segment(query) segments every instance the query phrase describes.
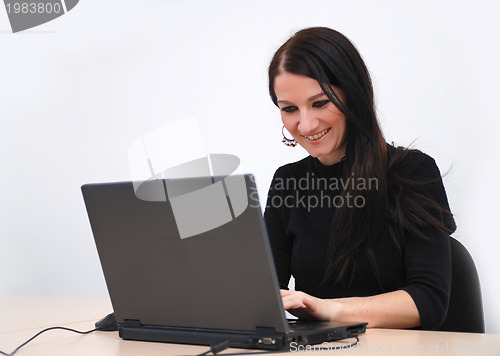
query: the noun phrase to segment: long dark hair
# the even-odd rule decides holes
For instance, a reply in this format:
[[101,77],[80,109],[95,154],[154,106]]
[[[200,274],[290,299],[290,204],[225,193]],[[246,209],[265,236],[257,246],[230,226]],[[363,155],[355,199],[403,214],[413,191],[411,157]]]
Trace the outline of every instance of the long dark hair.
[[[329,250],[329,263],[325,276],[325,281],[333,275],[337,275],[337,281],[342,280],[350,269],[352,279],[357,257],[361,253],[366,254],[377,276],[377,268],[371,246],[383,234],[388,234],[392,239],[400,251],[406,231],[423,237],[421,227],[428,223],[443,231],[447,231],[443,223],[430,213],[429,206],[442,210],[437,203],[418,193],[418,189],[407,189],[423,183],[403,178],[397,174],[399,168],[411,151],[400,147],[396,148],[387,145],[380,128],[375,111],[372,81],[367,68],[359,53],[351,42],[344,35],[332,29],[321,27],[314,27],[301,30],[296,33],[277,50],[269,66],[269,93],[274,104],[278,106],[274,86],[274,77],[283,72],[303,75],[317,80],[326,96],[346,117],[346,155],[344,171],[344,178],[367,181],[376,177],[379,189],[357,189],[356,185],[348,184],[341,193],[345,199],[349,195],[353,197],[363,196],[365,204],[359,208],[350,208],[345,205],[337,209],[333,217]],[[343,103],[331,88],[332,85],[342,88],[345,96]],[[402,191],[415,192],[407,194]]]

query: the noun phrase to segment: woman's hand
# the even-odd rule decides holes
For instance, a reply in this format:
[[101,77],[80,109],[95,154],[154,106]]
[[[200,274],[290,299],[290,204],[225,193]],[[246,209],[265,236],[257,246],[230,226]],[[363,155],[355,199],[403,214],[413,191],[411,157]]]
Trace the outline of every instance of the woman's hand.
[[400,290],[372,296],[364,297],[357,297],[330,299],[322,299],[314,297],[303,292],[290,290],[280,290],[284,308],[292,314],[302,319],[315,319],[323,321],[368,322],[368,327],[397,328],[407,328],[419,326],[421,323],[418,310],[412,298],[406,291]]
[[333,300],[325,300],[311,296],[303,292],[291,290],[280,290],[284,307],[287,311],[301,319],[315,319],[323,321],[335,320],[339,314],[340,305]]

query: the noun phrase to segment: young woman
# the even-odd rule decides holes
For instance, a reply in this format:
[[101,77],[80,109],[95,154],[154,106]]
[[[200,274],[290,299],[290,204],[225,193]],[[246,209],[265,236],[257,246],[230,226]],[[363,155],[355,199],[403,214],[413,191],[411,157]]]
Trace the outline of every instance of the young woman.
[[[447,314],[451,280],[451,262],[448,236],[456,229],[437,166],[432,158],[419,151],[388,145],[385,141],[375,114],[372,84],[366,66],[352,43],[339,32],[326,28],[308,28],[298,32],[279,48],[269,65],[269,92],[274,103],[279,107],[283,124],[284,143],[289,146],[301,145],[309,154],[307,158],[281,167],[276,171],[269,193],[265,216],[285,308],[299,317],[324,320],[367,321],[371,327],[436,329]],[[286,290],[292,274],[295,279],[295,291]]]

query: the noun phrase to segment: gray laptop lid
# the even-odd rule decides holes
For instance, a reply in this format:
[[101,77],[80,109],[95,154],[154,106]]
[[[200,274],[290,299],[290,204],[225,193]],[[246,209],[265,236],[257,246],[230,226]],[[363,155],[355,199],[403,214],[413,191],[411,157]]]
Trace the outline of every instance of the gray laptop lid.
[[[186,237],[175,218],[174,210],[181,211],[168,199],[167,184],[177,192],[174,196],[205,187],[207,178],[141,182],[140,189],[145,189],[139,196],[150,195],[145,201],[136,196],[137,182],[109,183],[84,185],[82,189],[97,248],[117,321],[122,324],[126,319],[139,320],[142,325],[249,331],[254,331],[256,327],[271,327],[280,333],[288,333],[288,325],[286,321],[267,235],[258,201],[253,175],[244,175],[226,179],[244,179],[248,201],[244,209],[231,207],[230,185],[224,187],[231,214],[228,222],[205,232]],[[194,208],[191,213],[199,214],[184,220],[196,225],[198,221],[205,221],[203,212],[208,210]],[[210,208],[212,202],[205,200],[196,202]],[[203,227],[192,226],[192,231],[203,231]],[[151,195],[161,195],[156,199],[152,199]]]

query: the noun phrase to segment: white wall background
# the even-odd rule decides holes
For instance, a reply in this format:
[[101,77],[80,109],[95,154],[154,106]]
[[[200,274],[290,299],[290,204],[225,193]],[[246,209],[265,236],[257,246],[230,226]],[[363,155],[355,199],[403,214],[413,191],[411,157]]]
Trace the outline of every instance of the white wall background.
[[[257,174],[260,195],[264,197],[276,167],[306,156],[302,149],[282,146],[279,113],[267,96],[266,67],[274,51],[292,32],[307,26],[326,25],[345,33],[360,50],[373,76],[380,118],[387,140],[404,145],[412,143],[435,158],[442,172],[452,169],[444,181],[458,226],[455,236],[466,245],[476,261],[482,283],[487,332],[500,334],[500,309],[496,302],[500,297],[498,211],[498,158],[500,55],[497,36],[500,30],[497,17],[500,7],[496,1],[418,0],[273,1],[213,0],[84,0],[65,16],[37,28],[12,35],[5,11],[0,10],[0,293],[22,293],[103,296],[107,293],[80,191],[83,183],[129,179],[127,151],[133,139],[163,124],[193,115],[198,117],[207,153],[231,153],[241,158],[241,171]],[[186,146],[190,144],[189,132],[177,132],[185,137]]]

